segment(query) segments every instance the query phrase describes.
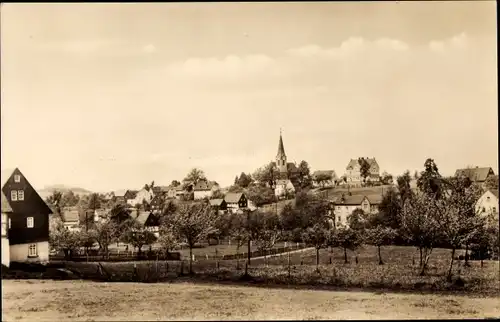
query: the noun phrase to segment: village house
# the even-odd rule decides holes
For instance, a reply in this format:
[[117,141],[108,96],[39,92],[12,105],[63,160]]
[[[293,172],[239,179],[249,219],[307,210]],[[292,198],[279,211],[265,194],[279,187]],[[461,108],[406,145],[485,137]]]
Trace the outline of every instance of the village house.
[[150,206],[151,211],[156,212],[158,212],[162,210],[166,200],[166,193],[157,193],[153,198],[151,201]]
[[291,196],[293,196],[295,192],[295,188],[291,181],[287,179],[278,179],[277,181],[276,179],[275,195],[280,199],[287,199]]
[[336,181],[337,182],[338,178],[334,170],[317,170],[311,175],[313,186],[316,187],[331,187],[335,186]]
[[7,233],[9,245],[9,253],[10,262],[47,262],[49,258],[49,216],[53,212],[17,167],[10,175],[2,173],[2,191],[12,211],[9,215],[9,225]]
[[197,200],[205,198],[210,198],[213,194],[213,193],[219,189],[219,185],[215,182],[210,181],[206,180],[199,180],[193,187],[194,195],[194,199]]
[[233,213],[235,213],[239,211],[239,210],[246,209],[248,206],[248,202],[247,198],[244,193],[227,193],[224,198],[224,200],[226,203],[227,210]]
[[475,207],[476,209],[476,213],[483,216],[494,215],[499,216],[499,192],[496,190],[487,190],[478,200]]
[[2,230],[1,234],[2,242],[1,246],[2,260],[2,264],[9,267],[10,263],[9,241],[8,238],[8,230],[10,223],[9,217],[12,212],[12,208],[11,208],[9,203],[3,192],[1,192],[1,208],[2,206],[1,215],[1,222]]
[[158,238],[159,236],[159,228],[160,224],[158,216],[150,212],[146,211],[140,211],[136,213],[135,220],[143,227],[147,230],[151,232]]
[[217,210],[219,214],[220,213],[223,213],[227,211],[227,204],[225,200],[223,199],[212,199],[208,202],[210,202],[211,207]]
[[[70,231],[80,231],[80,215],[78,209],[75,207],[70,207],[72,208],[67,208],[62,210],[62,216],[63,224],[66,229]],[[93,213],[92,215],[91,219],[93,217]],[[85,222],[82,223],[85,224]]]
[[468,177],[471,181],[479,184],[483,186],[483,188],[486,181],[490,176],[494,176],[495,174],[492,168],[490,167],[476,167],[474,168],[470,168],[460,169],[456,170],[455,175],[456,176],[464,175],[464,176]]
[[148,187],[145,187],[134,194],[136,195],[132,198],[127,198],[126,196],[126,201],[128,205],[134,206],[138,204],[142,204],[141,205],[145,202],[149,204],[153,198],[154,194],[153,195],[153,190]]
[[[363,178],[361,175],[361,166],[358,159],[351,159],[348,164],[346,168],[345,178],[346,180],[346,184],[350,186],[357,187],[361,186],[363,183]],[[370,166],[369,173],[368,177],[366,178],[366,182],[380,182],[380,168],[375,158],[364,158]]]
[[169,187],[167,191],[167,198],[170,199],[181,199],[183,195],[187,193],[182,187],[182,186],[178,185],[180,186],[169,186]]
[[343,195],[336,197],[332,200],[333,213],[335,220],[335,226],[348,226],[348,218],[352,213],[355,209],[360,209],[367,213],[373,214],[378,212],[378,207],[382,200],[382,195],[371,195],[367,196],[363,195]]

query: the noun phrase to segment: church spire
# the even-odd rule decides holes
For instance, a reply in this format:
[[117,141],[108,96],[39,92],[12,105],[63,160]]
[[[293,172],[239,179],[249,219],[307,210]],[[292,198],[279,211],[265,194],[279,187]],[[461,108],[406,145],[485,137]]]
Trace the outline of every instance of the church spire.
[[282,136],[282,131],[280,127],[280,131],[279,144],[278,149],[277,158],[286,157]]
[[280,136],[279,141],[278,152],[276,158],[276,164],[278,168],[279,172],[286,172],[287,170],[287,158],[285,153],[283,141],[281,127],[280,129]]

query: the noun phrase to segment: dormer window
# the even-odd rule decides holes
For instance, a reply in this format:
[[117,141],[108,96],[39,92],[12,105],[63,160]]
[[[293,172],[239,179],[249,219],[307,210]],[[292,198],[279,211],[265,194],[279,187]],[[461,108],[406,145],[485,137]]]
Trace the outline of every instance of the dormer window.
[[17,201],[18,199],[18,195],[16,190],[12,191],[11,192],[11,201]]
[[19,183],[21,178],[21,176],[19,175],[14,175],[14,182]]

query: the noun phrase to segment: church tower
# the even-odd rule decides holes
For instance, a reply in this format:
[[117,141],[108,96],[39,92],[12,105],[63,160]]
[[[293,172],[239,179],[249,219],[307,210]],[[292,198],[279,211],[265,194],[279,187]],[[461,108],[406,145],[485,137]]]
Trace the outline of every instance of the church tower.
[[280,131],[280,136],[279,141],[278,152],[276,158],[276,165],[280,173],[287,173],[287,158],[285,152],[284,147],[281,130]]

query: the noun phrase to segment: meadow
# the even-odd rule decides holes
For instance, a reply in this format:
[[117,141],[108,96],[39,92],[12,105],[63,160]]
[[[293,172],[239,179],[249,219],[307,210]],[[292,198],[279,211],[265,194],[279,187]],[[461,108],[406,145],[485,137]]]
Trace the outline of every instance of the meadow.
[[274,256],[253,258],[246,268],[246,260],[196,260],[192,263],[194,274],[189,274],[189,261],[162,261],[107,263],[65,263],[65,267],[82,278],[119,282],[127,281],[132,282],[221,282],[237,284],[248,283],[253,285],[272,286],[299,286],[315,288],[379,290],[409,292],[456,292],[496,296],[500,295],[500,287],[498,282],[500,278],[498,261],[484,261],[483,265],[478,261],[469,261],[468,265],[459,260],[455,261],[453,281],[446,281],[446,275],[450,258],[450,251],[445,249],[435,249],[428,264],[428,268],[424,276],[419,276],[419,262],[418,251],[413,247],[391,246],[382,248],[382,256],[385,264],[379,266],[376,247],[365,246],[354,253],[348,252],[348,263],[344,263],[344,255],[342,249],[320,250],[320,265],[316,267],[316,250],[310,249]]

